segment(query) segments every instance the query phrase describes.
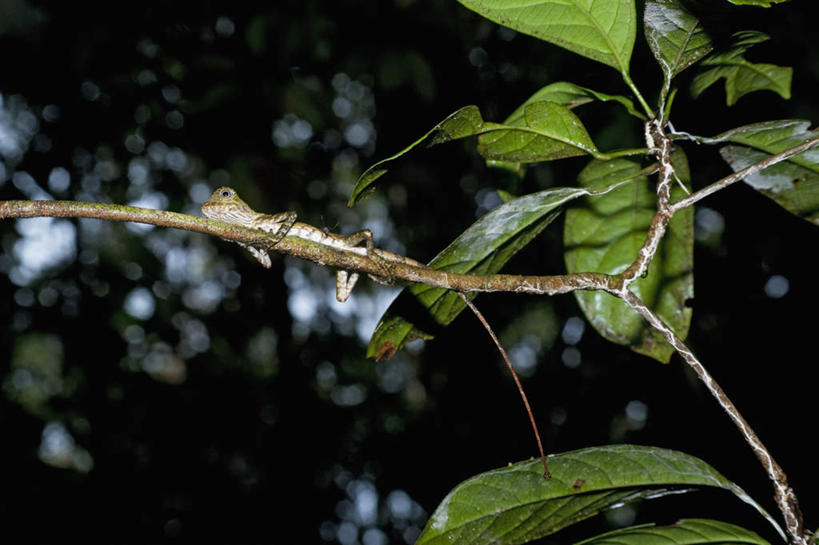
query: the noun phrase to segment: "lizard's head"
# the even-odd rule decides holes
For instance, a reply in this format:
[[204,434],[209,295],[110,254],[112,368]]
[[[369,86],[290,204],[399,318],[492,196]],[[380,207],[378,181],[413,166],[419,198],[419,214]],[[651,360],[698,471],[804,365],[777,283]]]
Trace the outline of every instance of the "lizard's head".
[[237,223],[242,224],[253,219],[257,214],[237,194],[235,190],[227,186],[223,186],[216,189],[205,203],[201,207],[201,211],[204,216],[208,218],[231,223]]

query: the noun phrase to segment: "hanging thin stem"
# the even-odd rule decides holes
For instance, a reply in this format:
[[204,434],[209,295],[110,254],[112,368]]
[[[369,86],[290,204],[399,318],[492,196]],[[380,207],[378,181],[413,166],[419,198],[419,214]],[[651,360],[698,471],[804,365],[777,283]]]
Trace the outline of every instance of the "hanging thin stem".
[[544,469],[544,475],[547,480],[552,477],[548,469],[540,436],[528,399],[524,391],[521,383],[507,354],[502,345],[487,321],[477,308],[462,292],[458,292],[458,294],[464,302],[473,312],[485,328],[494,342],[506,364],[515,382],[526,409],[532,427],[539,451]]

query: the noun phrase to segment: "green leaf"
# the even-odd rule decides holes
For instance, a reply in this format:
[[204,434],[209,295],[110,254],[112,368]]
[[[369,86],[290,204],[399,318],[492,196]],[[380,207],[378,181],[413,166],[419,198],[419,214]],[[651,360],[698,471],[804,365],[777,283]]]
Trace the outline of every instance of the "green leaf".
[[451,114],[424,135],[397,153],[372,165],[360,176],[347,204],[351,207],[357,202],[376,180],[386,173],[387,169],[383,165],[401,157],[419,145],[424,144],[430,146],[440,143],[480,133],[484,124],[479,109],[474,104],[462,108]]
[[591,0],[459,0],[464,6],[497,23],[554,44],[617,69],[622,74],[627,74],[636,35],[636,12],[633,0],[609,0],[602,2]]
[[418,540],[416,545],[449,544],[518,544],[545,536],[590,517],[604,509],[639,500],[653,498],[701,486],[724,488],[756,508],[784,536],[772,518],[741,489],[700,459],[680,452],[652,447],[628,445],[608,445],[548,456],[548,462],[553,478],[545,481],[540,460],[517,463],[472,477],[455,487],[436,509]]
[[[646,176],[641,176],[629,184],[618,188],[605,195],[585,199],[567,211],[564,227],[565,259],[568,272],[599,272],[618,275],[633,262],[646,239],[647,231],[656,210],[656,196]],[[693,211],[689,206],[673,217],[645,277],[634,282],[631,289],[684,340],[690,324],[691,310],[684,303],[693,296]],[[619,299],[606,293],[578,291],[575,295],[586,317],[597,331],[606,339],[663,362],[668,362],[674,349],[634,311]],[[611,178],[640,172],[639,164],[625,159],[618,159],[607,162],[593,161],[579,174],[579,185],[590,188],[609,185]],[[672,161],[682,181],[687,181],[687,162],[681,151],[674,151]],[[671,195],[679,198],[681,190],[675,187]]]
[[646,119],[645,115],[638,111],[630,99],[620,95],[611,95],[583,87],[570,82],[561,81],[550,84],[538,90],[523,103],[503,122],[507,125],[524,125],[524,108],[530,104],[543,101],[556,103],[571,109],[597,100],[602,101],[615,101],[624,106],[630,114],[642,120]]
[[526,168],[522,163],[489,159],[486,160],[487,167],[506,171],[514,175],[519,179],[523,179],[526,172]]
[[718,545],[729,544],[770,545],[767,541],[754,532],[738,526],[720,521],[705,519],[682,519],[673,524],[665,526],[659,526],[652,524],[645,524],[616,530],[585,540],[575,545]]
[[[815,171],[786,161],[767,168],[753,175],[745,177],[743,181],[790,212],[814,224],[819,226],[819,174]],[[744,146],[726,146],[720,149],[721,156],[731,167],[735,172],[769,157],[769,155]]]
[[352,206],[377,179],[387,172],[385,164],[402,156],[420,144],[433,145],[471,136],[483,135],[477,150],[488,159],[513,163],[545,161],[589,153],[597,157],[607,157],[598,151],[579,119],[567,108],[555,103],[539,102],[527,105],[524,111],[524,123],[520,125],[506,125],[484,121],[477,106],[472,105],[461,108],[439,123],[423,136],[399,152],[371,166],[360,176],[347,205]]
[[747,5],[766,8],[771,7],[771,4],[776,4],[791,1],[789,0],[727,0],[731,3],[737,5]]
[[[703,140],[708,143],[730,142],[755,148],[773,155],[802,144],[808,139],[819,136],[819,130],[809,130],[810,121],[794,119],[755,123],[729,130],[713,138]],[[815,148],[787,160],[819,174],[819,151]]]
[[551,102],[542,101],[528,104],[524,107],[522,120],[515,120],[515,124],[509,125],[495,124],[491,132],[485,131],[479,139],[478,152],[488,159],[519,163],[528,163],[552,160],[588,154],[597,154],[597,149],[579,118],[564,106]]
[[[592,194],[598,191],[582,188],[554,188],[513,199],[499,206],[478,220],[441,252],[429,263],[430,267],[453,273],[485,275],[497,273],[512,256],[535,238],[556,216],[561,205],[579,197]],[[431,339],[436,330],[449,324],[466,307],[459,296],[452,291],[416,283],[396,299],[381,319],[370,340],[367,356],[378,359],[389,358],[408,342],[417,338]]]
[[792,68],[773,65],[752,63],[746,60],[743,55],[751,46],[769,40],[768,36],[760,32],[744,31],[733,34],[737,41],[729,51],[712,55],[704,60],[700,66],[706,67],[710,66],[714,67],[696,76],[691,85],[692,95],[696,98],[706,89],[721,79],[725,78],[726,102],[729,107],[745,94],[760,90],[772,90],[785,99],[789,99],[792,76]]
[[[638,111],[630,99],[620,95],[611,95],[583,87],[570,82],[555,82],[544,87],[535,92],[504,120],[503,125],[525,127],[526,123],[525,110],[531,105],[541,102],[555,103],[570,109],[598,100],[603,102],[614,101],[622,105],[632,115],[642,120],[646,119],[645,115]],[[493,159],[487,159],[487,166],[511,171],[521,177],[525,174],[525,167],[522,162],[506,161],[500,161]]]
[[686,10],[679,0],[650,0],[646,2],[644,17],[645,34],[650,49],[660,65],[667,85],[677,74],[709,53],[712,49],[711,39],[705,32],[698,19]]
[[[770,198],[792,213],[815,224],[819,224],[819,149],[814,148],[743,179],[746,183]],[[809,130],[810,122],[803,120],[778,120],[751,124],[727,131],[715,137],[703,140],[708,143],[731,142],[742,146],[728,146],[719,150],[722,156],[735,172],[773,155],[794,147],[819,136],[819,130]]]
[[519,197],[518,196],[507,191],[503,190],[497,190],[497,193],[501,200],[505,203],[515,199]]

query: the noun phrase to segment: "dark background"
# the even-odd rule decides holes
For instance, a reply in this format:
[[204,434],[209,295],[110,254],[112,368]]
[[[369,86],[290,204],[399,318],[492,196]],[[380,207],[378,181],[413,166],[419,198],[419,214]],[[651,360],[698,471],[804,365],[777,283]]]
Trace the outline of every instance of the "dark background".
[[[411,542],[447,491],[468,476],[537,454],[531,432],[510,377],[475,318],[465,313],[438,337],[378,364],[365,359],[366,337],[394,292],[363,280],[348,303],[335,305],[333,272],[291,259],[276,259],[272,271],[263,270],[235,245],[195,234],[82,220],[11,220],[0,223],[0,538],[5,542],[53,542],[67,538],[112,542]],[[470,141],[415,152],[392,169],[372,198],[349,211],[343,207],[357,175],[371,163],[397,152],[461,105],[478,104],[487,120],[500,120],[547,82],[566,80],[609,93],[626,93],[616,71],[482,20],[456,3],[447,1],[89,2],[1,0],[0,10],[0,199],[49,198],[132,203],[194,213],[215,186],[230,183],[258,210],[296,209],[304,221],[344,232],[371,226],[379,245],[427,261],[497,201],[495,189],[524,193],[572,183],[585,160],[571,159],[531,168],[523,181],[485,167]],[[696,294],[690,344],[744,413],[788,473],[811,528],[817,525],[814,382],[816,313],[815,268],[810,265],[819,241],[819,231],[741,183],[701,203],[724,220],[724,229],[696,246]],[[548,452],[625,442],[679,449],[703,458],[775,512],[765,474],[725,415],[677,357],[666,366],[605,341],[588,325],[576,346],[568,333],[579,310],[572,296],[545,298],[500,294],[476,298],[520,367]],[[749,59],[795,67],[792,101],[767,92],[753,93],[728,110],[720,84],[694,102],[681,91],[672,117],[678,129],[706,135],[755,121],[793,117],[816,119],[817,55],[813,24],[799,1],[767,10],[734,7],[726,2],[694,2],[720,45],[737,29],[762,29],[774,38],[750,51]],[[774,541],[777,537],[754,511],[726,493],[698,492],[619,511],[546,539],[565,544],[612,525],[705,516],[745,525]],[[641,127],[610,105],[589,105],[579,112],[601,150],[640,145]],[[562,273],[559,220],[507,266],[507,272]],[[730,172],[711,147],[686,146],[696,188]],[[651,102],[661,76],[639,35],[632,65],[634,78]],[[787,278],[789,289],[780,299],[767,296],[763,288],[773,274]],[[581,351],[579,367],[563,365],[566,349]]]

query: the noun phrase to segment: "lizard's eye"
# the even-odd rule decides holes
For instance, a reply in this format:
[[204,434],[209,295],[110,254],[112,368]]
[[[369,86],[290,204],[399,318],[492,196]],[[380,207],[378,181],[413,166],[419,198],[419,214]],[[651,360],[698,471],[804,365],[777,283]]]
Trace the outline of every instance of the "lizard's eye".
[[228,198],[232,196],[232,192],[228,189],[223,189],[220,194],[222,198]]

